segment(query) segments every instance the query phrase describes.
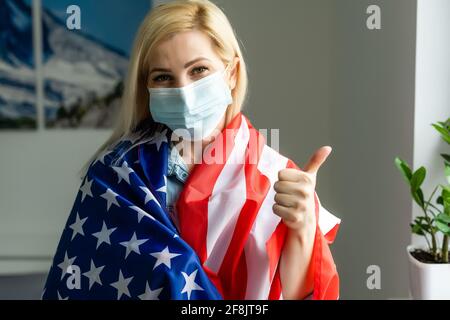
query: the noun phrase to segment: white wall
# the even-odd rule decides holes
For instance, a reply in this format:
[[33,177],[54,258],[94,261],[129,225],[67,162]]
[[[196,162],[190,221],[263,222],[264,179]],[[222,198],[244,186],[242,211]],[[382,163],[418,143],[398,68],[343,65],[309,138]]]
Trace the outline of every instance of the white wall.
[[[415,129],[414,136],[414,169],[424,165],[427,169],[427,177],[424,184],[424,195],[430,195],[435,186],[439,183],[445,184],[443,172],[443,161],[439,154],[448,152],[448,146],[442,140],[431,124],[437,121],[445,121],[450,115],[450,0],[418,0],[417,20],[416,83],[415,100],[416,98],[414,125]],[[412,243],[425,244],[423,238],[414,236]],[[414,216],[422,214],[422,210],[414,204]]]
[[[2,150],[0,154],[0,212],[1,216],[0,231],[0,273],[11,273],[48,270],[51,257],[55,251],[58,239],[72,207],[78,188],[81,182],[77,175],[78,171],[87,159],[106,138],[110,131],[104,130],[100,131],[90,130],[85,131],[67,130],[49,130],[51,131],[7,132],[0,132],[0,143]],[[20,258],[16,263],[4,262],[9,258]],[[32,262],[26,260],[27,256]]]

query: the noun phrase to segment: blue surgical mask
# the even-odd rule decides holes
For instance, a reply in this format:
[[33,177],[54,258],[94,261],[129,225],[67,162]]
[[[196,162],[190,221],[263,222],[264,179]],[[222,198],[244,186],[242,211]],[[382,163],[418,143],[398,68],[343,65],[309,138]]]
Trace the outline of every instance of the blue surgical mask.
[[233,102],[230,88],[224,78],[227,68],[222,71],[218,71],[188,85],[180,88],[148,88],[149,92],[149,97],[150,111],[154,121],[165,124],[178,135],[188,140],[198,140],[203,139],[209,136],[217,126],[221,120],[227,108]]

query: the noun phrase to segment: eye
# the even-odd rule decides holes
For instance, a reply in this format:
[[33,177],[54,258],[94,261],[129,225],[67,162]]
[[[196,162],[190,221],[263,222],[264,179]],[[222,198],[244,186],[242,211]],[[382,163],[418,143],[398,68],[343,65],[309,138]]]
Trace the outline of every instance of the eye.
[[153,81],[156,82],[162,82],[170,80],[171,76],[166,74],[162,74],[160,75],[159,75],[153,78]]
[[210,69],[204,66],[200,66],[198,67],[194,67],[196,68],[192,69],[192,73],[195,74],[200,74],[207,70],[208,70]]

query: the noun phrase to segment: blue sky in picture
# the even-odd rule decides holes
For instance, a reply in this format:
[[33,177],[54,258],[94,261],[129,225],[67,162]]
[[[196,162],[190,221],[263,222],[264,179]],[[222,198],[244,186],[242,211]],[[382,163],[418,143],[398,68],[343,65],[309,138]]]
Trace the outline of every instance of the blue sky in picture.
[[145,16],[151,8],[152,0],[134,0],[130,1],[116,0],[42,0],[43,7],[50,10],[56,16],[65,21],[68,16],[66,12],[67,7],[74,4],[79,6],[81,11],[81,31],[92,36],[113,47],[129,55],[131,51],[132,43],[136,32],[140,24]]

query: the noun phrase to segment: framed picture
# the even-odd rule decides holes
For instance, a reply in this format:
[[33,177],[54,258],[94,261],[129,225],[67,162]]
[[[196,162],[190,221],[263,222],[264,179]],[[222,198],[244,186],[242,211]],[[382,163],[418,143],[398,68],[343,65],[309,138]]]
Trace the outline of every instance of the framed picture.
[[[47,128],[111,128],[120,105],[126,73],[134,36],[141,22],[152,6],[152,0],[133,0],[132,3],[118,0],[0,0],[0,129]],[[40,17],[39,21],[34,21],[34,17]]]
[[15,0],[0,0],[0,129],[32,129],[36,128],[36,74],[33,41],[33,29],[32,10],[30,4],[31,1]]
[[131,3],[119,0],[42,0],[42,31],[45,126],[49,128],[109,128],[113,125],[114,117],[118,110],[123,89],[123,82],[126,75],[128,60],[134,36],[140,23],[151,7],[151,2],[147,0],[135,0]]

